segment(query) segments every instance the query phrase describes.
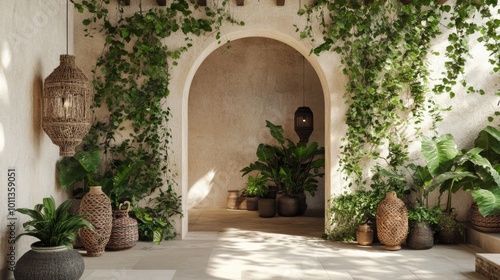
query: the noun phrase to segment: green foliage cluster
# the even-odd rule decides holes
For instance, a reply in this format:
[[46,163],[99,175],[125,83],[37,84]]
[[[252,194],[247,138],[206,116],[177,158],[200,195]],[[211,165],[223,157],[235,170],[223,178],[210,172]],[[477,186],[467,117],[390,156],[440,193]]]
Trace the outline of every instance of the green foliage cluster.
[[292,140],[285,138],[283,126],[275,125],[269,121],[266,121],[266,126],[269,130],[271,135],[278,143],[277,145],[259,143],[256,154],[258,159],[241,170],[243,176],[255,171],[258,172],[257,178],[261,178],[276,187],[278,191],[285,194],[294,195],[308,192],[314,196],[318,186],[318,179],[324,175],[323,170],[325,164],[324,153],[324,148],[319,146],[318,142],[295,144]]
[[[346,116],[347,131],[342,148],[341,167],[346,175],[346,179],[352,179],[355,186],[366,182],[365,168],[381,158],[385,159],[391,168],[403,167],[408,159],[408,147],[412,140],[406,128],[414,126],[417,136],[420,132],[420,125],[423,119],[429,117],[434,125],[442,119],[441,113],[451,108],[442,108],[433,101],[432,92],[437,93],[448,92],[452,98],[454,87],[465,70],[465,64],[470,54],[468,48],[468,40],[471,35],[479,35],[478,41],[483,43],[491,54],[489,61],[494,65],[494,72],[498,73],[500,69],[500,35],[498,31],[499,19],[493,15],[498,13],[497,0],[479,1],[460,1],[455,5],[440,5],[434,0],[418,0],[410,1],[388,0],[361,1],[341,0],[320,0],[299,10],[299,14],[307,17],[308,24],[300,33],[301,38],[309,38],[315,43],[316,24],[320,25],[323,39],[313,50],[314,54],[330,51],[340,54],[344,74],[348,77],[345,96],[348,109]],[[449,44],[445,54],[448,59],[445,63],[446,70],[433,89],[429,89],[430,72],[426,61],[430,53],[431,41],[441,33],[440,25],[445,25],[449,32],[448,38]],[[484,90],[477,90],[468,85],[468,91],[484,94]],[[481,18],[480,23],[472,21],[473,17]],[[382,150],[387,150],[389,154],[381,154]],[[467,85],[464,79],[461,84]]]
[[160,189],[158,195],[148,200],[147,206],[143,207],[134,207],[133,216],[139,221],[138,225],[139,229],[140,239],[143,240],[152,241],[156,244],[160,244],[162,240],[171,240],[177,236],[172,218],[172,217],[177,215],[182,216],[181,206],[181,198],[173,190],[169,189],[165,192]]
[[29,216],[32,220],[26,221],[23,225],[25,231],[17,236],[16,240],[23,236],[31,236],[40,240],[37,245],[45,247],[65,246],[70,249],[73,249],[73,244],[76,239],[76,234],[81,229],[85,227],[93,230],[94,228],[91,223],[84,219],[84,215],[74,215],[69,212],[72,204],[72,200],[67,200],[60,204],[57,208],[53,197],[48,197],[43,199],[43,203],[35,205],[34,209],[22,208],[15,209],[16,211]]
[[[178,0],[170,1],[167,7],[144,11],[139,1],[139,11],[126,15],[121,5],[117,3],[118,18],[114,21],[110,15],[112,0],[71,0],[79,12],[85,12],[88,16],[83,22],[88,37],[97,32],[105,38],[104,49],[98,59],[94,71],[93,84],[95,92],[93,107],[99,116],[86,138],[85,150],[100,149],[105,157],[103,172],[115,177],[123,172],[123,167],[133,167],[133,172],[128,172],[127,179],[129,195],[138,200],[142,199],[165,185],[169,194],[174,192],[176,174],[169,159],[171,134],[168,124],[172,116],[168,104],[170,74],[180,56],[190,48],[193,36],[215,33],[216,38],[220,39],[220,27],[225,22],[238,23],[228,14],[228,0],[214,3],[213,7],[200,8],[194,0]],[[184,45],[174,47],[168,38],[181,33],[185,38]],[[167,199],[180,200],[180,196],[172,194]],[[179,201],[172,201],[172,205],[180,205]],[[171,210],[176,214],[180,213],[179,209]]]
[[[458,1],[452,6],[443,6],[443,10],[450,13],[449,21],[446,26],[453,31],[448,34],[448,44],[445,55],[447,58],[445,65],[446,70],[443,74],[442,82],[435,85],[433,89],[434,93],[447,93],[452,97],[456,96],[452,88],[456,85],[461,85],[470,93],[476,92],[480,94],[486,94],[485,90],[471,85],[467,80],[465,75],[466,65],[467,61],[472,57],[469,46],[472,37],[477,37],[477,41],[485,46],[486,50],[490,52],[489,61],[493,68],[493,73],[500,74],[500,33],[497,28],[500,25],[498,0],[487,0],[483,1]],[[500,87],[495,94],[500,96]],[[489,121],[493,121],[492,116]]]
[[372,190],[362,189],[355,190],[349,193],[345,192],[342,194],[331,199],[329,211],[331,215],[330,221],[332,228],[329,232],[327,237],[334,240],[345,241],[354,241],[356,236],[356,230],[359,224],[364,223],[371,219],[375,218],[378,204],[384,198],[386,193],[384,188],[377,188]]

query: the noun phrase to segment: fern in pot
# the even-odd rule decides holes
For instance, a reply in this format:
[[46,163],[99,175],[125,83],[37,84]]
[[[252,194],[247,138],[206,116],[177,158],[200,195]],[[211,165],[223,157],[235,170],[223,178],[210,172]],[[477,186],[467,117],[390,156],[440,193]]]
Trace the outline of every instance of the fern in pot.
[[31,236],[40,240],[31,245],[31,249],[27,252],[17,261],[14,274],[16,280],[30,280],[34,279],[41,280],[63,279],[68,280],[79,279],[84,271],[84,262],[82,256],[77,251],[73,249],[73,243],[77,232],[84,228],[94,229],[93,225],[84,219],[84,215],[75,215],[70,212],[72,201],[68,199],[57,207],[55,201],[52,197],[43,198],[43,203],[35,205],[34,209],[23,208],[19,208],[15,211],[27,215],[32,219],[23,224],[25,232],[21,233],[16,239],[16,241],[23,236]]

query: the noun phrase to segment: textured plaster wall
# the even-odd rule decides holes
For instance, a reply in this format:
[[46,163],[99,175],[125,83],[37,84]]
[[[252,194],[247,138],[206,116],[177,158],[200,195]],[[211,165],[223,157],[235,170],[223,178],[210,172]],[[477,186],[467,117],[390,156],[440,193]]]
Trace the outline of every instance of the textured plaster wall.
[[[56,162],[60,159],[58,147],[53,144],[41,128],[41,97],[43,81],[59,64],[59,54],[66,54],[66,1],[52,0],[20,1],[1,1],[0,6],[0,253],[0,279],[8,279],[6,258],[10,251],[10,246],[15,246],[17,260],[36,239],[24,237],[16,245],[8,244],[9,229],[7,195],[7,169],[16,168],[16,185],[17,189],[16,206],[32,208],[36,204],[41,203],[43,197],[53,196],[59,204],[67,197],[56,183]],[[27,218],[17,213],[17,235],[21,232],[22,224]],[[70,30],[72,30],[72,13],[70,9]]]
[[[191,49],[183,55],[173,72],[170,87],[171,93],[166,103],[172,110],[173,117],[170,125],[173,135],[173,161],[178,172],[179,192],[183,198],[184,219],[177,221],[178,229],[185,235],[189,218],[187,211],[189,207],[222,207],[226,189],[240,189],[244,183],[237,172],[253,151],[252,146],[264,139],[266,133],[263,120],[269,118],[277,123],[283,123],[290,136],[290,124],[286,123],[297,104],[299,79],[295,78],[300,71],[298,67],[301,58],[294,50],[307,58],[308,82],[317,79],[314,87],[321,88],[323,99],[316,95],[315,100],[324,104],[324,121],[316,120],[316,133],[324,133],[323,143],[326,149],[326,168],[324,202],[333,194],[339,193],[346,184],[338,170],[341,139],[345,134],[345,102],[343,98],[345,78],[342,73],[338,54],[324,53],[319,56],[308,56],[312,44],[307,41],[301,41],[294,25],[302,26],[306,21],[297,16],[299,1],[287,1],[284,7],[276,6],[276,0],[255,1],[245,1],[245,6],[237,7],[235,1],[231,1],[231,13],[237,19],[245,22],[244,26],[226,24],[222,31],[222,42],[231,41],[235,47],[225,51],[213,36],[194,38]],[[467,96],[457,88],[457,97],[451,100],[446,96],[436,97],[437,101],[445,107],[452,105],[454,110],[446,113],[446,120],[439,125],[439,133],[454,133],[460,147],[470,146],[478,131],[487,124],[486,118],[497,108],[498,98],[494,97],[491,90],[498,81],[498,77],[489,78],[490,71],[482,59],[471,61],[470,75],[474,76],[478,84],[491,88],[486,96],[471,95]],[[89,75],[102,48],[102,37],[83,38],[82,15],[77,15],[75,22],[75,30],[77,62]],[[442,53],[429,59],[433,78],[438,77],[444,61],[445,34],[434,42],[434,49]],[[471,201],[469,193],[462,193],[455,196],[453,205],[459,209],[459,219],[466,219],[466,213]],[[154,0],[142,0],[143,10],[156,6]],[[169,42],[180,45],[184,42],[184,36],[169,38]],[[412,157],[419,158],[417,144],[412,147]],[[138,10],[137,4],[133,4],[124,11],[133,12]],[[480,57],[485,57],[484,50],[473,48]],[[323,140],[320,134],[312,137],[319,141]],[[230,68],[241,68],[240,75]],[[294,95],[286,101],[284,96],[289,93]],[[271,54],[278,49],[290,56],[279,53]],[[204,186],[201,190],[196,187],[199,181]],[[246,69],[253,65],[253,71]],[[317,34],[319,43],[321,34]]]
[[[252,37],[233,41],[222,46],[208,56],[196,73],[192,83],[189,97],[188,146],[189,163],[188,200],[188,207],[226,208],[227,190],[242,189],[246,183],[247,176],[243,177],[239,171],[257,158],[255,154],[257,147],[260,143],[278,144],[270,135],[265,121],[268,120],[277,125],[283,125],[286,137],[298,143],[298,137],[294,131],[293,116],[296,108],[303,105],[303,79],[306,104],[313,110],[315,121],[315,129],[310,139],[324,146],[324,98],[319,79],[307,60],[298,52],[284,43],[271,39]],[[324,183],[322,179],[318,191],[314,197],[308,197],[307,201],[310,209],[324,209]]]

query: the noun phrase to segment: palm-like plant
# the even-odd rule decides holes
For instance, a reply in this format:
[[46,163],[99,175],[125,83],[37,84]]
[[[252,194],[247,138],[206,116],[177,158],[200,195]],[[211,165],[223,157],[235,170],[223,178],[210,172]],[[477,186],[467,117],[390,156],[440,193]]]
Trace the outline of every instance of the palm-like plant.
[[65,246],[70,249],[74,246],[72,244],[75,240],[75,234],[82,228],[87,227],[93,230],[94,228],[91,223],[84,219],[84,215],[77,215],[71,214],[70,210],[72,202],[71,200],[67,200],[58,206],[57,208],[53,197],[48,197],[43,199],[43,204],[39,204],[35,205],[34,209],[20,208],[15,210],[32,218],[32,220],[24,223],[23,225],[25,232],[20,234],[16,239],[16,240],[23,236],[31,236],[39,239],[38,245],[44,247]]
[[286,194],[298,194],[307,191],[313,196],[318,187],[318,177],[322,177],[325,174],[321,171],[325,164],[324,157],[324,148],[319,146],[317,142],[313,142],[309,144],[302,143],[296,144],[290,139],[285,138],[283,127],[279,125],[275,125],[266,120],[266,127],[268,127],[271,135],[278,143],[278,145],[262,144],[258,145],[256,154],[259,159],[241,170],[243,176],[253,171],[257,171],[268,181],[276,186],[278,190]]

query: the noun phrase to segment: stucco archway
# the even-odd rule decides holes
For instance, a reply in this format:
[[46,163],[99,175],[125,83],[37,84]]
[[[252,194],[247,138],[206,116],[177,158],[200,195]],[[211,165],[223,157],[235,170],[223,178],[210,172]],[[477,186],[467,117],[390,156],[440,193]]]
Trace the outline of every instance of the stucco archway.
[[[333,91],[324,70],[320,63],[319,57],[315,56],[309,56],[310,49],[300,41],[285,34],[276,31],[256,29],[251,30],[239,31],[227,35],[226,38],[230,41],[246,38],[257,37],[271,39],[281,42],[292,48],[305,57],[312,67],[320,82],[322,90],[324,103],[324,132],[325,137],[324,141],[326,150],[326,170],[331,172],[325,172],[325,188],[324,192],[325,202],[327,206],[326,200],[331,196],[331,177],[332,163],[330,155],[331,151],[331,108],[330,93]],[[188,232],[187,224],[188,218],[187,207],[187,202],[189,185],[188,181],[189,177],[188,162],[189,158],[188,151],[188,140],[189,96],[193,80],[202,63],[206,60],[208,56],[221,47],[221,43],[213,42],[198,54],[191,65],[183,84],[182,111],[182,189],[184,216],[182,222],[182,237]]]

